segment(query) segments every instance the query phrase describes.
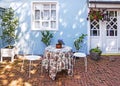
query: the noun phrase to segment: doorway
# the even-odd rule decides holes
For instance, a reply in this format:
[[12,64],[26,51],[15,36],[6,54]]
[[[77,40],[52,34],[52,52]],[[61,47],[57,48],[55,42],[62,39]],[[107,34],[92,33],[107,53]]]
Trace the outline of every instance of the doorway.
[[93,48],[97,47],[97,46],[101,49],[103,54],[114,53],[119,53],[120,51],[120,30],[119,32],[120,28],[120,11],[118,10],[111,10],[113,9],[109,10],[111,9],[107,10],[107,11],[109,14],[109,19],[107,21],[97,20],[90,20],[90,49]]

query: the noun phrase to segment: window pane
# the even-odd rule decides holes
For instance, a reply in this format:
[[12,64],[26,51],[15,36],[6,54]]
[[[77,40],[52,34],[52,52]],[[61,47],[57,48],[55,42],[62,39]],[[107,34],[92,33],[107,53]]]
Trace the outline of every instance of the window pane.
[[43,7],[44,5],[44,9],[50,9],[50,5],[48,4],[44,4]]
[[56,9],[56,5],[55,4],[51,4],[51,9]]
[[42,27],[49,27],[49,22],[42,22]]
[[115,31],[115,36],[117,36],[117,31]]
[[91,30],[90,33],[91,36],[99,36],[100,35],[99,22],[100,21],[95,20],[91,20],[90,24],[91,23],[90,27],[91,25],[90,30]]
[[97,36],[97,31],[95,30],[93,30],[93,36]]
[[109,15],[111,16],[109,21],[107,21],[106,26],[106,32],[107,30],[106,35],[109,36],[117,36],[117,11],[110,11],[110,14]]
[[110,36],[114,36],[114,30],[110,30]]
[[40,10],[35,10],[35,18],[36,20],[40,19]]
[[44,10],[43,15],[43,19],[47,20],[51,19],[49,18],[50,16],[49,10]]
[[51,28],[56,28],[56,22],[55,21],[51,21]]
[[56,20],[56,11],[55,10],[51,10],[51,18],[52,20]]
[[35,23],[35,28],[40,28],[40,22],[38,21],[36,22]]

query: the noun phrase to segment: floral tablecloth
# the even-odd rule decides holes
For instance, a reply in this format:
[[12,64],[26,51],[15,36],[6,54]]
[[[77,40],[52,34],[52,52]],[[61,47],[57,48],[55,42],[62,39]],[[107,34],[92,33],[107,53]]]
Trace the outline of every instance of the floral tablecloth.
[[72,48],[68,46],[63,46],[62,48],[58,49],[54,46],[49,46],[45,48],[44,59],[43,61],[42,59],[42,66],[46,69],[48,70],[50,78],[52,78],[54,80],[56,76],[57,72],[61,71],[62,70],[67,69],[68,70],[68,74],[71,75],[73,74],[73,60],[72,56],[73,52],[72,54]]

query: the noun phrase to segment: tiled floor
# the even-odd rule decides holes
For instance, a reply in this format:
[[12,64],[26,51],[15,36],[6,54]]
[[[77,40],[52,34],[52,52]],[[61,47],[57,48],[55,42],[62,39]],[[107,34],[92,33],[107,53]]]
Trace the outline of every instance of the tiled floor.
[[59,73],[58,73],[55,81],[51,80],[46,72],[45,72],[41,74],[41,72],[40,61],[34,61],[33,63],[33,67],[31,73],[31,78],[28,77],[28,65],[29,61],[25,61],[25,64],[24,69],[22,72],[21,69],[22,61],[19,59],[15,59],[17,60],[13,63],[11,63],[5,62],[0,64],[0,86],[120,86],[120,56],[102,56],[102,59],[98,61],[95,61],[91,60],[88,56],[88,71],[86,74],[84,71],[84,62],[82,58],[81,59],[77,59],[74,68],[74,76],[68,76],[66,72],[67,71],[63,71]]

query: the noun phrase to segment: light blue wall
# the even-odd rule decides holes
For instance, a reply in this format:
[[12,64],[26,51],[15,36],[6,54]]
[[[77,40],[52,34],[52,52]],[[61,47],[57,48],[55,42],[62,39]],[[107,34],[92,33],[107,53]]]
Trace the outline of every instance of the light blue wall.
[[[87,4],[86,0],[57,0],[59,4],[59,22],[58,31],[54,32],[54,38],[52,40],[51,44],[56,44],[58,39],[63,39],[66,45],[71,46],[73,49],[74,51],[73,43],[74,39],[79,36],[83,33],[87,34],[87,19],[86,21],[87,15]],[[15,11],[19,18],[19,26],[16,32],[17,33],[19,38],[16,43],[16,44],[19,48],[21,50],[22,45],[27,45],[31,43],[31,41],[34,41],[35,45],[34,52],[34,54],[43,54],[45,46],[41,41],[41,35],[40,31],[35,31],[31,30],[31,3],[33,0],[0,0],[0,5],[4,7],[12,7]],[[41,0],[37,0],[39,1]],[[42,0],[44,1],[46,0]]]

